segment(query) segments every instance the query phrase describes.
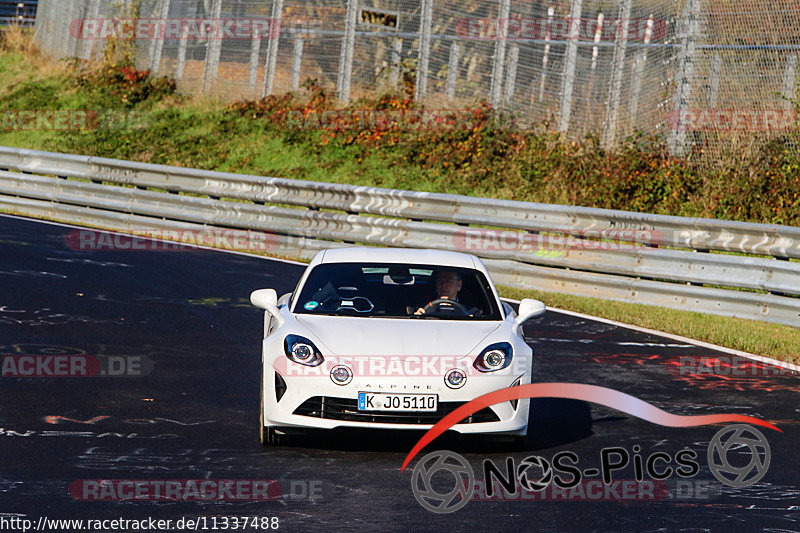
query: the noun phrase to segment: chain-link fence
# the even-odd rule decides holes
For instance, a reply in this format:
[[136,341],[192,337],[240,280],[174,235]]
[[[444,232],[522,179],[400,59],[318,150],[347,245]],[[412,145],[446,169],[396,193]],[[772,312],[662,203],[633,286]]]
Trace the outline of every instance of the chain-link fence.
[[[511,112],[521,125],[543,124],[574,137],[597,135],[606,146],[615,146],[628,135],[638,132],[663,136],[673,153],[682,154],[692,145],[740,137],[767,138],[784,135],[798,127],[794,106],[798,52],[800,48],[800,3],[796,0],[557,0],[525,2],[515,0],[53,0],[40,0],[35,35],[40,47],[55,57],[74,56],[86,59],[102,50],[107,37],[135,27],[140,64],[156,73],[173,76],[186,91],[217,91],[232,99],[296,90],[305,79],[316,79],[321,86],[335,90],[343,102],[387,88],[406,88],[431,107],[459,108],[484,99]],[[138,5],[138,22],[125,25],[133,4]]]

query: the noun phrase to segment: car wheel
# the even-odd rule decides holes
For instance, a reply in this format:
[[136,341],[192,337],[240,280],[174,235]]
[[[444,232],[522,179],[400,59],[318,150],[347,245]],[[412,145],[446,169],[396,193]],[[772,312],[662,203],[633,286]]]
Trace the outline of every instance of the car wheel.
[[261,444],[264,446],[271,446],[283,444],[285,439],[285,435],[277,433],[275,428],[271,427],[266,427],[262,425],[261,432]]

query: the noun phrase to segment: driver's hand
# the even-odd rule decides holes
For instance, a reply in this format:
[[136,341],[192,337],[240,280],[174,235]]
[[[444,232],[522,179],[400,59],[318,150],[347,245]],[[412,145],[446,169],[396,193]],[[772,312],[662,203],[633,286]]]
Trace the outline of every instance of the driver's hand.
[[414,311],[414,315],[418,315],[425,314],[425,312],[423,308],[419,308],[415,313]]

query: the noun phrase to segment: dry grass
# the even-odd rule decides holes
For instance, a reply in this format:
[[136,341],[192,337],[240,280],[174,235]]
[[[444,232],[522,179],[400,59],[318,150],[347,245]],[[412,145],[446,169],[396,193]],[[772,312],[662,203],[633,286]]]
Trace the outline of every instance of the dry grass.
[[68,67],[65,62],[54,60],[43,55],[35,44],[33,38],[33,29],[13,24],[0,30],[0,50],[9,55],[23,57],[25,61],[14,61],[13,66],[4,64],[2,68],[13,68],[16,74],[12,80],[12,84],[23,81],[34,81],[61,76],[67,73]]

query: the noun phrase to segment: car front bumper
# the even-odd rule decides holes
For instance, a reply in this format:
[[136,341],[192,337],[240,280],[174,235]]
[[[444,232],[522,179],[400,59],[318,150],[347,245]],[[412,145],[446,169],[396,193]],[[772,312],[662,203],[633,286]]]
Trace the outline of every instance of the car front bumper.
[[[280,375],[280,380],[276,381],[276,371],[268,366],[264,371],[264,425],[271,426],[318,429],[356,428],[407,430],[427,430],[447,414],[462,405],[484,394],[518,384],[530,384],[530,372],[521,375],[507,374],[471,374],[462,388],[452,390],[446,386],[442,376],[371,379],[356,379],[344,386],[333,383],[326,375]],[[465,434],[489,434],[526,435],[530,400],[523,399],[516,402],[506,401],[483,409],[453,426],[451,430]],[[437,394],[439,409],[435,412],[359,411],[357,405],[359,392],[430,394]],[[276,382],[282,388],[281,380],[286,386],[278,402],[276,391]]]

